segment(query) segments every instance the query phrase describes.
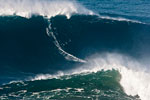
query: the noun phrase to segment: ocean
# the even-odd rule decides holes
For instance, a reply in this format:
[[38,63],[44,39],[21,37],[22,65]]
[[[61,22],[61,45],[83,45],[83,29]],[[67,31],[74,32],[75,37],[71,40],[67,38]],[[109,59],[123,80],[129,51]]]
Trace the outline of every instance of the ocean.
[[150,96],[150,45],[149,47],[150,41],[150,0],[80,0],[0,0],[0,100],[149,100]]

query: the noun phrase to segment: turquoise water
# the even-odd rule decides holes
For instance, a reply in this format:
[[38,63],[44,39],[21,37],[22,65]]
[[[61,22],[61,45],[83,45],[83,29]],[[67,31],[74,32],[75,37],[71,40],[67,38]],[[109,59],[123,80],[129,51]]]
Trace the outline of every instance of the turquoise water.
[[0,93],[1,93],[1,99],[4,100],[10,99],[13,100],[19,99],[32,100],[36,99],[37,100],[47,100],[51,99],[58,100],[95,100],[99,99],[106,100],[131,100],[138,98],[138,97],[129,96],[125,94],[122,87],[119,83],[121,76],[118,71],[114,70],[102,71],[104,70],[97,72],[96,72],[77,75],[66,75],[61,77],[44,80],[27,81],[23,82],[16,82],[4,85],[0,88],[2,89]]

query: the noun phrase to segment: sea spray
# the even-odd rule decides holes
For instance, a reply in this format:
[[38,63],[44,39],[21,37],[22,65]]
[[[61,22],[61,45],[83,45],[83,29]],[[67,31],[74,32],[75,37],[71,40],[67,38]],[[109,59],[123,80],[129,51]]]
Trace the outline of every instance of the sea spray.
[[2,16],[15,15],[30,18],[33,14],[38,15],[44,16],[49,18],[53,17],[57,15],[66,15],[69,19],[72,14],[84,14],[91,15],[95,14],[91,11],[85,8],[81,5],[78,3],[74,1],[64,0],[0,0],[0,15]]

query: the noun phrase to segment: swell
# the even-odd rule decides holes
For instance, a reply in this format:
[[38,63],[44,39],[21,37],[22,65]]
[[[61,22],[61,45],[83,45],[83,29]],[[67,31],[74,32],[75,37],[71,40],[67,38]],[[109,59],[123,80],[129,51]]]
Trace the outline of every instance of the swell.
[[123,89],[119,83],[121,77],[118,71],[114,70],[110,70],[106,71],[100,71],[96,73],[83,74],[75,75],[68,75],[57,78],[55,78],[44,80],[27,81],[23,82],[16,82],[5,85],[4,84],[1,88],[0,94],[1,98],[6,99],[31,99],[43,99],[47,98],[52,99],[66,99],[64,100],[75,99],[89,100],[94,99],[113,99],[111,98],[126,100],[134,100],[136,97],[129,96],[124,93],[123,90]]
[[[51,18],[51,25],[52,29],[51,30],[54,34],[62,49],[80,58],[85,58],[90,55],[95,53],[106,52],[117,52],[124,53],[130,55],[134,57],[143,55],[142,53],[148,54],[149,49],[150,49],[148,45],[150,42],[148,38],[150,32],[149,25],[141,24],[128,21],[120,21],[108,19],[102,19],[96,16],[75,15],[68,19],[64,16],[58,16]],[[48,27],[47,19],[39,16],[33,17],[29,19],[24,18],[15,16],[10,17],[0,17],[1,22],[0,25],[0,41],[2,49],[0,50],[1,56],[1,66],[13,66],[22,68],[25,71],[38,72],[39,69],[45,69],[39,66],[50,66],[51,70],[58,68],[55,66],[62,66],[62,70],[64,65],[66,70],[70,64],[75,63],[66,60],[59,52],[57,47],[55,44],[53,39],[48,37],[46,32],[46,28]],[[144,52],[143,50],[144,47]]]
[[67,51],[82,58],[94,53],[101,52],[118,52],[128,54],[132,56],[137,56],[142,55],[143,52],[148,53],[147,51],[142,51],[143,47],[149,49],[147,43],[149,43],[149,38],[145,38],[150,34],[149,25],[135,22],[133,21],[116,19],[103,18],[96,16],[77,15],[73,16],[69,19],[67,19],[63,16],[58,16],[51,18],[51,24],[53,32],[55,33],[58,40],[62,44],[61,46]]
[[[150,32],[149,25],[142,24],[128,21],[120,21],[108,19],[102,19],[96,16],[75,15],[68,19],[64,16],[58,16],[51,18],[51,30],[57,39],[61,48],[67,52],[76,56],[83,59],[94,53],[109,52],[118,52],[130,55],[134,57],[138,57],[142,55],[142,53],[148,54],[149,47],[148,45],[150,42],[148,38]],[[38,72],[47,68],[50,67],[50,70],[59,70],[66,69],[70,66],[75,63],[71,61],[67,61],[59,52],[58,47],[54,44],[55,40],[47,36],[46,29],[48,26],[47,20],[42,17],[38,16],[33,17],[29,19],[24,18],[16,16],[10,16],[6,17],[0,17],[0,45],[2,49],[0,49],[1,56],[1,60],[0,65],[8,68],[13,66],[14,68],[28,72]],[[46,67],[44,68],[40,66]],[[144,52],[143,50],[144,47]]]
[[84,99],[82,100],[90,99],[88,100],[95,99],[110,99],[114,98],[116,99],[131,100],[135,100],[139,99],[144,100],[148,100],[149,96],[149,83],[150,76],[148,72],[148,70],[143,70],[144,65],[143,65],[136,60],[127,56],[119,54],[111,53],[104,53],[106,54],[94,55],[92,56],[87,58],[89,62],[83,65],[68,71],[60,72],[59,73],[55,75],[49,74],[37,75],[36,77],[26,81],[11,82],[11,83],[3,85],[0,88],[0,95],[2,99],[23,99],[21,98],[30,99],[46,99],[44,98],[53,99]]
[[[133,59],[125,59],[124,60],[125,56],[117,58],[117,55],[112,56],[106,55],[99,57],[100,61],[89,59],[89,56],[98,53],[102,54],[108,52],[115,52],[129,56],[137,60],[142,58],[142,56],[149,57],[149,47],[150,39],[148,38],[150,32],[149,25],[130,21],[122,20],[116,20],[100,18],[99,16],[81,15],[74,15],[69,19],[65,16],[61,16],[51,17],[49,24],[48,21],[50,19],[46,19],[41,16],[33,16],[29,19],[17,16],[10,16],[0,17],[0,48],[1,81],[2,83],[11,81],[12,80],[21,80],[27,78],[25,77],[34,76],[39,73],[51,73],[47,75],[38,76],[34,79],[46,79],[45,84],[48,81],[47,78],[50,78],[52,74],[58,71],[69,71],[69,73],[77,73],[98,71],[102,69],[106,69],[112,70],[112,68],[118,70],[122,77],[120,81],[116,83],[118,87],[123,86],[122,90],[116,93],[123,93],[124,98],[128,97],[127,94],[132,96],[139,95],[142,100],[146,100],[150,96],[142,91],[149,91],[148,86],[149,88],[149,74],[141,70],[137,70],[138,66],[143,69],[146,66],[136,64]],[[81,59],[84,59],[88,62],[84,63],[78,62],[74,62],[74,60],[69,60],[65,58],[66,56],[58,50],[61,49],[67,54],[70,54]],[[34,82],[22,88],[28,89],[28,86],[34,86],[41,83],[41,81],[32,81]],[[52,32],[53,36],[47,34],[46,27],[50,30],[47,32]],[[17,90],[24,94],[25,91],[21,90]],[[45,90],[40,90],[36,92],[40,92]],[[16,87],[16,90],[20,88],[21,87]],[[73,69],[77,67],[77,71]],[[138,81],[138,85],[137,87],[136,81]],[[72,91],[76,92],[76,88]],[[116,97],[113,93],[112,97]],[[98,83],[94,81],[95,82],[91,84]],[[138,88],[139,85],[142,88]],[[11,93],[7,94],[15,95]],[[5,90],[2,92],[5,93]],[[122,94],[119,95],[122,97]],[[125,74],[128,73],[128,75]],[[141,79],[138,78],[141,77]],[[17,85],[17,83],[14,84]],[[58,87],[55,88],[58,89]]]
[[[16,98],[21,99],[26,96],[26,99],[33,99],[41,98],[39,99],[51,98],[58,99],[64,96],[57,97],[55,94],[65,94],[67,99],[99,99],[113,98],[118,99],[122,98],[125,100],[129,99],[130,100],[139,98],[143,100],[148,100],[149,96],[149,78],[150,80],[149,70],[142,70],[148,66],[137,63],[137,61],[149,58],[149,45],[150,41],[149,36],[150,31],[149,24],[123,18],[105,16],[97,15],[76,2],[75,1],[71,2],[68,0],[63,1],[33,0],[14,0],[17,2],[6,0],[0,0],[0,48],[0,65],[1,69],[0,74],[0,79],[2,83],[11,81],[12,80],[21,80],[31,76],[37,76],[30,81],[13,82],[9,84],[3,85],[0,88],[0,94],[1,98],[16,99]],[[58,78],[54,73],[60,72],[60,77]],[[70,75],[66,76],[63,73],[67,72]],[[119,53],[113,55],[112,52]],[[110,54],[104,54],[110,51]],[[131,57],[131,60],[125,57]],[[58,83],[62,81],[62,85]],[[99,58],[94,59],[95,56]],[[37,74],[42,73],[44,74],[37,75]],[[78,75],[71,75],[75,73]],[[70,93],[72,97],[68,96]],[[88,57],[92,55],[92,58]],[[49,86],[50,83],[53,86]],[[87,95],[91,95],[91,98]],[[100,52],[101,56],[98,55]]]

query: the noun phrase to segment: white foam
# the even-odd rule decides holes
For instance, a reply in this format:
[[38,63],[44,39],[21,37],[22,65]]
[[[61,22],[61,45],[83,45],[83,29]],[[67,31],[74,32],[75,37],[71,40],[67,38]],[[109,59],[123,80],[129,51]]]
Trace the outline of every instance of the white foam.
[[148,73],[149,71],[145,69],[144,65],[140,63],[132,58],[128,57],[124,55],[116,54],[112,54],[109,53],[101,56],[99,56],[97,54],[96,58],[93,58],[89,59],[91,63],[85,71],[86,66],[84,66],[78,69],[78,70],[82,70],[82,72],[96,72],[103,69],[106,70],[108,70],[115,69],[119,71],[122,77],[120,82],[123,87],[125,92],[129,95],[135,96],[136,95],[140,95],[138,96],[142,99],[140,100],[149,100],[150,96],[150,73]]
[[[34,14],[40,15],[43,16],[50,18],[57,15],[64,15],[68,17],[66,18],[70,18],[72,14],[83,14],[91,15],[95,14],[91,11],[85,8],[76,2],[75,1],[63,0],[0,0],[0,15],[16,15],[24,17],[29,18]],[[51,31],[50,33],[51,27],[51,25],[49,25],[49,27],[47,29],[47,34],[52,36],[55,42],[55,44],[59,51],[65,58],[66,59],[72,61],[85,63],[86,61],[79,58],[69,53],[62,49],[58,42],[56,37],[55,36]]]
[[35,77],[31,79],[32,81],[37,80],[42,80],[55,78],[58,79],[60,77],[65,75],[63,72],[59,71],[57,73],[53,75],[49,74],[39,74],[35,76]]
[[73,14],[86,15],[96,15],[103,19],[108,19],[112,20],[125,21],[138,23],[147,24],[139,21],[133,20],[132,20],[124,18],[118,17],[103,16],[96,13],[86,8],[74,0],[0,0],[0,16],[6,16],[15,15],[23,17],[29,18],[33,15],[38,15],[50,18],[55,16],[58,15],[63,15],[67,16],[68,20]]
[[140,21],[134,20],[129,19],[121,17],[114,17],[106,16],[98,15],[100,18],[105,19],[113,20],[120,21],[132,22],[134,23],[147,24],[145,23]]
[[54,32],[52,30],[51,24],[49,19],[48,23],[49,21],[49,26],[50,27],[46,28],[46,32],[48,36],[53,38],[54,39],[54,43],[57,48],[58,48],[59,52],[62,56],[64,56],[65,59],[71,61],[77,62],[86,63],[86,61],[71,54],[62,49],[62,48],[59,43],[55,35],[54,36]]
[[75,88],[75,90],[79,91],[77,92],[81,92],[85,89],[81,88]]
[[61,76],[66,75],[80,74],[82,73],[87,74],[92,72],[96,72],[102,70],[110,70],[115,69],[119,71],[122,77],[120,82],[122,86],[123,87],[125,92],[129,95],[136,96],[134,95],[139,95],[141,99],[142,100],[149,100],[150,96],[150,75],[148,70],[145,71],[144,69],[144,65],[140,63],[132,58],[128,57],[127,56],[115,53],[105,53],[107,54],[95,55],[87,59],[89,62],[82,66],[80,66],[77,68],[68,71],[62,72],[57,73],[59,74],[53,75],[48,75],[50,74],[44,75],[40,75],[35,78],[36,79],[40,79],[38,80],[44,79],[57,77],[57,78]]
[[90,10],[85,8],[85,7],[78,3],[73,0],[0,0],[0,16],[4,16],[15,15],[24,17],[29,18],[33,15],[39,15],[44,16],[49,18],[53,17],[57,15],[64,15],[68,17],[66,18],[70,18],[72,14],[76,14],[91,15],[96,15],[100,17],[100,18],[107,19],[122,21],[129,21],[138,23],[142,23],[142,22],[134,20],[132,20],[124,18],[118,18],[106,16],[102,16],[98,14],[97,14]]
[[2,90],[4,89],[0,87],[0,90]]
[[[125,91],[128,95],[133,95],[133,96],[138,94],[142,100],[149,100],[150,96],[150,74],[146,72],[143,68],[143,65],[142,65],[134,60],[123,55],[117,54],[106,54],[102,56],[100,56],[96,55],[96,59],[95,56],[88,59],[86,59],[90,62],[85,64],[85,65],[67,72],[60,73],[55,75],[48,75],[50,74],[44,75],[42,74],[35,77],[34,79],[38,80],[52,78],[65,75],[68,74],[78,74],[83,73],[96,72],[102,70],[102,69],[106,70],[113,69],[111,68],[116,69],[121,73],[122,77],[121,81],[120,82],[123,87]],[[42,16],[46,16],[49,18],[58,15],[66,15],[68,19],[73,14],[82,14],[91,15],[95,14],[91,11],[85,8],[81,5],[74,1],[64,0],[0,0],[0,14],[1,16],[10,15],[16,15],[29,18],[34,14],[40,15]],[[56,45],[59,49],[64,55],[66,54],[68,55],[64,57],[70,57],[74,59],[72,60],[84,62],[84,60],[78,58],[66,52],[57,44],[60,44],[56,42]],[[113,19],[114,20],[127,21],[127,19],[117,18]],[[104,16],[101,16],[101,18],[110,19],[112,19],[112,18]],[[54,35],[53,38],[55,38]]]
[[[75,1],[63,0],[0,0],[0,15],[15,15],[13,14],[20,16],[29,18],[30,17],[34,14],[35,14],[48,17],[49,18],[58,15],[66,15],[68,19],[73,14],[86,14],[91,15],[95,14],[91,11],[85,8],[76,2]],[[86,61],[79,58],[69,53],[62,49],[57,39],[53,33],[54,32],[50,32],[51,30],[51,24],[49,23],[49,27],[46,29],[48,36],[49,36],[53,37],[55,44],[59,51],[65,58],[66,59],[72,61],[85,63]],[[49,22],[49,19],[48,21]]]
[[29,18],[30,17],[34,14],[40,15],[42,16],[46,16],[50,18],[51,17],[58,15],[66,15],[69,19],[72,14],[84,14],[91,15],[95,14],[91,11],[85,8],[81,5],[78,3],[74,1],[66,0],[0,0],[0,15],[16,15]]

